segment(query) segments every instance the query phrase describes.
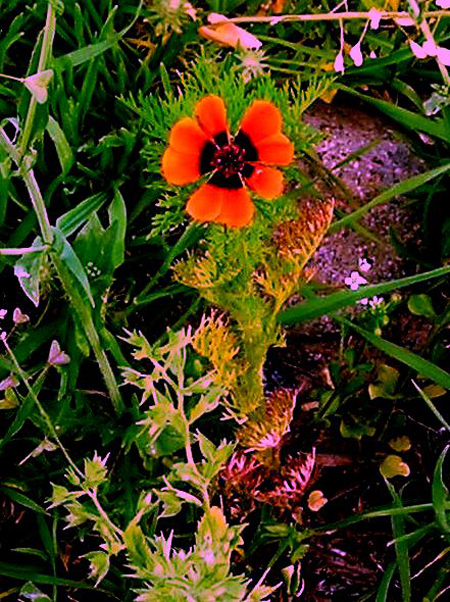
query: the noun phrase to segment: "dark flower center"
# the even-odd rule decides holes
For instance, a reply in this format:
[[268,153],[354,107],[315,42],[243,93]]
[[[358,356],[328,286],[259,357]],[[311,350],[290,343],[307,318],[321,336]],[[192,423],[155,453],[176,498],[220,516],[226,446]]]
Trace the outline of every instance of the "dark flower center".
[[211,163],[213,167],[222,173],[225,178],[241,173],[245,163],[244,159],[245,155],[245,149],[234,143],[227,143],[229,144],[217,148],[215,152]]
[[206,142],[200,154],[199,169],[201,175],[212,172],[214,172],[209,181],[211,184],[221,188],[232,189],[240,189],[243,185],[242,178],[249,178],[255,169],[252,163],[258,160],[258,154],[256,149],[250,139],[244,132],[240,131],[230,143],[227,132],[223,131],[216,135],[213,141]]

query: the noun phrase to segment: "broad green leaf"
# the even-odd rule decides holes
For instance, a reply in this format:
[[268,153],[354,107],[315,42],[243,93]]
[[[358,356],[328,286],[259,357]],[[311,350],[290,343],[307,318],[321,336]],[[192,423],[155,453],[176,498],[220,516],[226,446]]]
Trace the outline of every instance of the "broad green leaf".
[[425,294],[416,294],[411,296],[408,300],[408,308],[412,314],[416,315],[420,315],[431,319],[437,316],[436,315],[431,300],[429,296]]
[[81,286],[90,302],[93,308],[95,304],[92,294],[89,282],[82,264],[72,247],[63,234],[58,228],[54,227],[52,228],[55,238],[54,252],[58,253],[61,260],[65,265]]
[[23,554],[27,554],[38,557],[46,562],[48,558],[47,554],[41,550],[35,548],[23,547],[15,547],[17,548],[12,548],[12,551]]
[[[14,273],[17,278],[22,289],[26,295],[36,307],[38,307],[40,298],[40,286],[43,270],[47,259],[48,249],[39,250],[23,254],[21,258],[16,263],[14,267]],[[32,242],[32,247],[42,247],[43,243],[42,238],[38,237]]]
[[434,278],[440,277],[450,273],[450,265],[430,271],[400,279],[395,279],[389,282],[360,287],[358,290],[354,291],[345,290],[334,293],[322,298],[314,297],[301,304],[294,308],[282,311],[278,315],[278,321],[282,324],[286,325],[309,321],[324,315],[329,315],[334,312],[349,306],[355,305],[358,300],[388,293],[397,289],[408,286]]
[[368,96],[360,93],[345,85],[338,84],[337,87],[351,95],[355,96],[361,99],[375,107],[399,123],[404,127],[415,131],[421,131],[438,138],[448,143],[450,141],[448,132],[446,128],[444,120],[434,120],[430,118],[413,112],[386,101]]
[[438,366],[405,348],[390,342],[360,327],[346,319],[342,318],[338,318],[339,321],[350,328],[352,328],[376,347],[385,353],[415,370],[422,376],[430,379],[450,390],[450,374]]
[[[13,436],[19,432],[27,420],[32,414],[35,407],[35,403],[32,395],[28,394],[25,398],[18,410],[12,423],[9,427],[6,433],[0,440],[0,449],[11,440]],[[33,386],[33,391],[36,396],[38,396],[45,381],[46,373],[44,370],[39,376]]]
[[63,174],[65,175],[69,172],[75,161],[72,150],[62,129],[56,120],[50,115],[47,125],[47,131],[53,142],[56,150]]
[[21,588],[20,593],[21,599],[20,597],[20,602],[30,601],[35,602],[51,602],[51,598],[45,594],[30,581]]
[[163,511],[159,514],[159,518],[176,516],[181,510],[183,502],[176,494],[173,490],[162,491],[156,490],[155,494],[159,500],[163,503]]
[[0,575],[1,575],[22,581],[27,580],[31,580],[36,583],[81,589],[95,590],[93,586],[82,581],[61,578],[39,572],[39,570],[34,566],[18,565],[15,563],[0,562]]
[[108,210],[110,223],[110,227],[116,225],[114,232],[114,238],[111,242],[110,249],[110,255],[113,268],[114,269],[118,267],[124,262],[125,250],[125,238],[127,226],[127,212],[125,202],[122,195],[119,190],[116,189],[113,200]]
[[395,398],[395,392],[399,375],[398,370],[386,364],[381,364],[378,368],[378,379],[376,383],[371,383],[368,388],[370,399],[382,398],[387,399],[391,399]]
[[140,1],[132,20],[124,29],[105,40],[84,47],[61,56],[53,60],[52,65],[55,69],[62,70],[68,66],[73,68],[74,67],[82,64],[102,54],[106,51],[116,46],[134,24],[139,16],[143,2],[143,0]]
[[4,495],[13,501],[38,513],[44,514],[48,514],[48,512],[38,504],[22,493],[16,490],[9,487],[1,487],[0,489]]
[[123,534],[123,539],[125,543],[130,562],[136,567],[145,567],[149,564],[151,557],[151,551],[144,534],[141,528],[136,524],[133,521],[125,530]]
[[352,438],[360,441],[363,436],[372,437],[376,431],[375,427],[360,421],[356,421],[352,416],[348,416],[346,420],[342,420],[340,426],[340,432],[343,438]]
[[381,474],[387,479],[392,478],[396,476],[401,476],[405,477],[409,476],[410,472],[409,466],[404,462],[400,456],[393,454],[389,454],[382,462],[379,468]]
[[95,588],[104,579],[109,570],[110,564],[110,557],[107,553],[100,551],[93,551],[84,555],[83,557],[90,561],[90,569],[89,578],[96,579]]

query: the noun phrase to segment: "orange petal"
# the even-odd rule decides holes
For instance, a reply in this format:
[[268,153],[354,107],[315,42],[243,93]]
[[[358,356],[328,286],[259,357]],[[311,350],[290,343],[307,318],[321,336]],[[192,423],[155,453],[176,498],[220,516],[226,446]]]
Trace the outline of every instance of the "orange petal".
[[202,35],[207,38],[220,44],[235,47],[239,46],[244,49],[259,48],[262,46],[261,41],[252,34],[232,23],[218,23],[220,24],[200,27],[198,31]]
[[196,158],[189,154],[179,152],[170,147],[164,152],[162,159],[162,174],[169,184],[179,185],[183,185],[194,182],[200,177],[199,166],[199,162]]
[[208,136],[213,137],[221,132],[227,131],[227,125],[225,104],[222,99],[214,95],[210,95],[198,102],[195,108],[195,113],[198,119],[200,126]]
[[254,170],[250,178],[246,179],[248,186],[264,199],[271,200],[281,196],[283,189],[283,174],[277,169],[270,167],[256,165]]
[[194,155],[198,157],[203,146],[209,139],[199,126],[195,119],[185,117],[178,121],[173,127],[170,133],[169,144],[173,149],[179,152]]
[[282,117],[280,111],[271,102],[260,100],[256,100],[249,108],[244,115],[241,125],[241,130],[247,134],[255,144],[261,140],[270,136],[280,133],[282,124]]
[[287,165],[292,162],[294,155],[294,144],[283,134],[276,134],[266,138],[257,144],[258,158],[260,161],[280,165]]
[[221,211],[214,221],[224,224],[230,227],[244,227],[250,223],[254,214],[254,206],[246,189],[243,187],[238,189],[221,189],[223,197],[223,201]]
[[199,221],[215,221],[222,208],[223,198],[222,189],[207,183],[199,188],[190,198],[187,204],[186,209],[190,216]]

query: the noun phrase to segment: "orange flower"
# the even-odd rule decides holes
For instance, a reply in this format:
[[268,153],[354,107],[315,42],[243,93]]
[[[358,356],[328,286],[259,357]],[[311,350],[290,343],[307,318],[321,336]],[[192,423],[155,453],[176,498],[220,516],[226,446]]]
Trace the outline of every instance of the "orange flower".
[[169,183],[182,186],[194,182],[202,176],[211,173],[211,177],[189,199],[186,209],[190,216],[199,221],[221,223],[231,227],[243,227],[251,222],[254,212],[254,206],[245,185],[267,201],[276,198],[283,193],[283,174],[270,165],[288,165],[293,160],[294,146],[285,135],[281,133],[282,119],[280,112],[271,102],[260,100],[254,101],[244,115],[239,132],[233,138],[228,131],[225,106],[222,99],[213,94],[202,99],[195,107],[196,119],[186,117],[179,120],[172,128],[169,138],[169,145],[162,158],[162,174]]

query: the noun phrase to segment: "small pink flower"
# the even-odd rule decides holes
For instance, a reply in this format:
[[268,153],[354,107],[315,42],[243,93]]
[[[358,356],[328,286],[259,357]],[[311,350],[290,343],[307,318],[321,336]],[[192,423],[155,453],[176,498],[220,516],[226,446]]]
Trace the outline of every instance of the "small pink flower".
[[363,63],[363,56],[361,50],[361,42],[359,42],[354,46],[352,47],[349,53],[350,56],[354,63],[357,67],[361,66]]
[[345,70],[344,65],[344,59],[342,49],[336,57],[334,63],[334,69],[337,73],[338,72],[344,73]]
[[416,57],[416,58],[421,59],[422,59],[426,58],[427,54],[423,47],[422,46],[413,40],[410,39],[409,42],[411,50]]

